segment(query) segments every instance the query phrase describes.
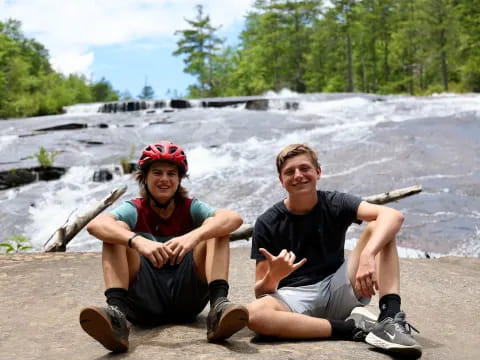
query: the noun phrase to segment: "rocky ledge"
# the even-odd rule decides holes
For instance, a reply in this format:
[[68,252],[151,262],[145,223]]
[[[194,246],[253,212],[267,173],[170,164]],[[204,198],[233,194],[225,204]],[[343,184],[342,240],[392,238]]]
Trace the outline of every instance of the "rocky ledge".
[[[0,302],[2,306],[2,319],[0,323],[0,359],[108,359],[110,354],[81,330],[78,321],[79,310],[85,305],[100,305],[104,303],[101,258],[99,253],[25,253],[0,256]],[[480,258],[468,258],[446,257],[435,259],[401,259],[403,310],[407,313],[409,321],[421,332],[416,337],[424,349],[423,359],[480,359],[480,328],[479,313],[480,285]],[[115,358],[144,359],[176,359],[180,357],[195,359],[321,359],[392,359],[389,355],[376,351],[369,344],[341,341],[304,341],[258,342],[251,331],[244,329],[222,344],[210,344],[206,342],[205,320],[207,308],[193,324],[166,326],[151,329],[133,328],[130,336],[131,348],[129,353],[115,356]],[[254,262],[249,259],[249,248],[233,248],[230,271],[230,298],[236,302],[247,303],[253,299]],[[378,299],[374,298],[370,307],[376,312]]]

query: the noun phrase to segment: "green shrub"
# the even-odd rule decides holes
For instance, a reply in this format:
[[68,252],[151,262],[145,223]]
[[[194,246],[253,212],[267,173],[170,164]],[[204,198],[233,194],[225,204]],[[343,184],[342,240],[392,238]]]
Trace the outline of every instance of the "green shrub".
[[18,252],[27,250],[32,248],[32,247],[29,243],[29,239],[26,237],[21,235],[15,234],[10,237],[4,239],[0,244],[0,248],[4,248],[4,252],[8,254],[9,253],[18,253]]
[[134,158],[135,154],[135,147],[133,144],[130,149],[130,152],[128,156],[120,158],[120,163],[122,167],[123,171],[124,174],[131,173],[132,171],[130,161]]
[[50,167],[53,165],[55,158],[60,152],[60,151],[49,152],[42,146],[39,151],[39,152],[33,155],[28,157],[29,158],[36,158],[41,167]]

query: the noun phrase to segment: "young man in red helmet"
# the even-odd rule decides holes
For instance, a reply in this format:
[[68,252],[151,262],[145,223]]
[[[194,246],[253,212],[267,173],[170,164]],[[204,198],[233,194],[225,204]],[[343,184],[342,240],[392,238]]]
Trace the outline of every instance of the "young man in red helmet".
[[189,322],[210,302],[210,311],[207,318],[207,339],[212,342],[226,339],[248,323],[248,312],[245,307],[234,304],[228,300],[229,235],[243,223],[241,217],[233,211],[213,208],[197,199],[189,198],[180,181],[187,175],[188,167],[186,155],[180,146],[166,141],[149,145],[144,149],[138,162],[139,168],[136,175],[141,197],[125,202],[111,212],[99,215],[86,226],[89,233],[103,241],[102,259],[107,307],[87,307],[80,312],[80,324],[85,331],[108,349],[115,352],[127,352],[129,328],[127,321],[142,325]]
[[[421,347],[412,337],[404,313],[400,311],[400,282],[399,263],[395,238],[403,222],[403,215],[395,209],[368,203],[357,197],[345,193],[317,190],[321,172],[316,153],[306,145],[294,144],[286,147],[278,155],[276,161],[280,182],[289,195],[286,199],[274,205],[258,218],[254,227],[251,258],[256,259],[256,275],[255,292],[257,299],[249,305],[249,328],[261,335],[283,338],[328,338],[348,340],[365,340],[370,344],[383,349],[401,354],[421,356]],[[369,221],[369,223],[348,260],[344,259],[345,233],[352,222]],[[363,307],[377,291],[379,292],[380,313],[377,320]]]

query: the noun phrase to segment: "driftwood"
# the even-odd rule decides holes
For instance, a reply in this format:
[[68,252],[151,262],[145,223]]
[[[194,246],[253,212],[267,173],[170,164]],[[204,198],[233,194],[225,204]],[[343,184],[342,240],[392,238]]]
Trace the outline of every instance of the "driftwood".
[[[70,225],[68,221],[53,234],[44,246],[44,252],[52,252],[65,251],[67,245],[70,241],[87,223],[115,201],[126,192],[127,186],[115,189],[105,198],[101,201],[93,208],[88,211],[85,214],[78,216]],[[420,184],[406,188],[398,189],[388,192],[370,196],[364,198],[364,200],[374,204],[383,204],[399,200],[406,197],[416,194],[422,191]],[[231,234],[230,239],[232,241],[244,239],[248,239],[252,236],[253,228],[252,224],[245,224]]]
[[127,186],[114,189],[110,194],[85,213],[79,216],[70,224],[68,220],[65,224],[58,229],[56,231],[47,241],[44,247],[44,252],[54,252],[65,251],[67,245],[70,241],[87,223],[115,201],[126,192]]
[[[422,191],[421,185],[415,185],[410,187],[400,189],[392,190],[392,191],[370,196],[362,198],[367,202],[375,204],[384,204],[390,202],[396,201],[401,199],[418,193]],[[252,235],[253,230],[253,226],[249,224],[244,224],[237,230],[231,234],[230,239],[232,241],[236,240],[249,239]]]

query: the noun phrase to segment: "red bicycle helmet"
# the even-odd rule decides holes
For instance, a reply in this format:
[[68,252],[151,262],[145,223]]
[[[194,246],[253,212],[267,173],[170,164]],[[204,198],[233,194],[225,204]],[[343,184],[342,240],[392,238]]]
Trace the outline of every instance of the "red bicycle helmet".
[[145,147],[139,160],[138,161],[139,168],[143,168],[147,165],[152,161],[159,160],[167,160],[176,163],[186,174],[188,170],[188,165],[186,155],[181,147],[169,141],[162,141],[157,143],[151,144]]

